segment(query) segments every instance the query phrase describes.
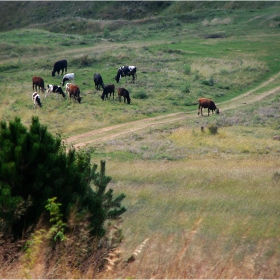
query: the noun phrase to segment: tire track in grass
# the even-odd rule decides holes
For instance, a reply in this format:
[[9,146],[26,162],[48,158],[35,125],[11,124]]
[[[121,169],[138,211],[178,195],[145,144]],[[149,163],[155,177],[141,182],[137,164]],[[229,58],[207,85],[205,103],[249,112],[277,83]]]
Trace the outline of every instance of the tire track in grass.
[[[67,139],[67,143],[72,144],[75,148],[79,148],[83,147],[87,145],[110,140],[120,137],[126,134],[130,134],[147,128],[184,120],[192,118],[197,117],[196,111],[193,111],[187,112],[180,112],[163,115],[120,124],[98,129],[85,133],[73,136]],[[245,106],[252,103],[257,102],[266,97],[270,95],[275,93],[280,92],[280,86],[274,88],[270,90],[265,91],[259,94],[255,95],[253,93],[259,90],[275,80],[280,77],[280,72],[263,83],[255,88],[237,97],[230,100],[219,103],[219,106],[222,105],[222,110],[225,111],[238,108],[241,106]]]

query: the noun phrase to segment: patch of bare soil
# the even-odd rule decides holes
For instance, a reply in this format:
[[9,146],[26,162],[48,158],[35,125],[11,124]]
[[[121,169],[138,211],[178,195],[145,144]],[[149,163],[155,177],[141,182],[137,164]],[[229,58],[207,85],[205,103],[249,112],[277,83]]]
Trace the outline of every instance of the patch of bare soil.
[[[195,111],[193,115],[191,115],[185,112],[174,113],[140,120],[111,126],[100,129],[98,129],[85,133],[74,136],[67,139],[68,144],[72,144],[76,148],[85,146],[92,143],[108,141],[133,132],[147,128],[169,123],[173,123],[177,121],[186,120],[190,118],[198,117]],[[255,95],[254,92],[270,83],[280,76],[280,72],[279,72],[267,81],[263,83],[256,88],[245,93],[229,101],[226,101],[218,104],[220,108],[222,105],[222,111],[238,108],[258,101],[270,95],[280,91],[280,86],[275,88],[271,90],[262,92],[261,94]]]

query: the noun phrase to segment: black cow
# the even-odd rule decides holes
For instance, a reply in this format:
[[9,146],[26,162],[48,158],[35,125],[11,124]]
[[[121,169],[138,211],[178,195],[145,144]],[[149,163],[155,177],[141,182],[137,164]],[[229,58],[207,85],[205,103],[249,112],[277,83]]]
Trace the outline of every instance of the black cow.
[[199,98],[198,101],[198,116],[201,112],[201,115],[203,115],[202,110],[203,108],[207,108],[208,110],[208,117],[211,109],[213,115],[213,111],[217,110],[216,111],[216,113],[219,114],[219,110],[216,106],[214,102],[210,99],[206,98]]
[[52,73],[52,77],[54,77],[56,72],[58,73],[59,76],[59,72],[62,71],[62,76],[65,68],[65,74],[67,71],[67,60],[60,60],[56,62],[55,63],[53,67]]
[[102,100],[106,99],[107,97],[107,100],[110,93],[110,98],[112,93],[113,93],[113,100],[114,98],[115,86],[114,84],[110,84],[106,86],[105,86],[103,90],[103,92],[101,96]]
[[127,104],[130,104],[131,100],[129,94],[129,92],[124,88],[118,88],[118,95],[120,103],[121,101],[121,97],[123,96],[124,100],[124,104],[127,100]]
[[122,66],[118,69],[117,76],[116,74],[115,79],[117,82],[118,83],[122,77],[123,77],[130,76],[128,77],[132,76],[132,82],[133,84],[137,76],[136,73],[137,69],[136,66]]
[[100,85],[104,91],[104,85],[102,77],[99,73],[95,73],[93,78],[94,80],[96,90],[100,90]]

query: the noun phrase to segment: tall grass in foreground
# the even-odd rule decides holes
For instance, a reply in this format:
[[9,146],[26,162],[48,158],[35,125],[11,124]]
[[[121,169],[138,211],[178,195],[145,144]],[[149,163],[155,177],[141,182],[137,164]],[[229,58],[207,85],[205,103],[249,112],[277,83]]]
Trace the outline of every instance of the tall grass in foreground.
[[[276,266],[279,262],[280,255],[278,238],[280,233],[278,225],[280,209],[278,201],[280,197],[279,180],[274,178],[279,169],[279,163],[276,157],[264,156],[257,159],[223,159],[220,155],[213,158],[209,155],[202,159],[188,159],[175,162],[162,161],[158,162],[137,161],[127,162],[122,162],[120,170],[118,161],[112,160],[108,165],[114,179],[113,188],[118,191],[124,191],[127,195],[126,204],[128,211],[124,216],[124,242],[121,248],[122,264],[112,271],[111,277],[141,278],[276,278],[280,276]],[[141,252],[134,258],[130,258],[135,250],[145,239],[149,239],[142,248]]]
[[[279,242],[280,185],[279,142],[272,139],[275,131],[265,128],[235,126],[229,127],[220,127],[217,134],[213,135],[209,132],[201,132],[199,124],[194,127],[187,127],[172,129],[168,126],[163,129],[155,129],[123,139],[111,141],[96,147],[95,160],[106,156],[109,172],[113,176],[112,186],[116,192],[123,192],[127,195],[125,203],[128,210],[124,217],[123,230],[124,240],[120,250],[118,263],[102,277],[110,278],[197,278],[279,278],[280,247]],[[169,159],[163,157],[165,153]],[[201,118],[203,123],[206,119]]]

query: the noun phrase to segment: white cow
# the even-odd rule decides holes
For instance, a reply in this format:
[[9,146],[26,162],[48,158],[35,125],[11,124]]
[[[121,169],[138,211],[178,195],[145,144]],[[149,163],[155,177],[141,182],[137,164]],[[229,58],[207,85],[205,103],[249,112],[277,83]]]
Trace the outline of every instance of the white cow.
[[75,77],[74,73],[68,73],[70,74],[65,74],[63,77],[62,86],[64,86],[65,82],[68,81],[73,81],[74,83],[74,77]]
[[45,94],[45,99],[47,95],[52,93],[53,91],[53,85],[49,84],[48,86],[47,84],[47,88]]

